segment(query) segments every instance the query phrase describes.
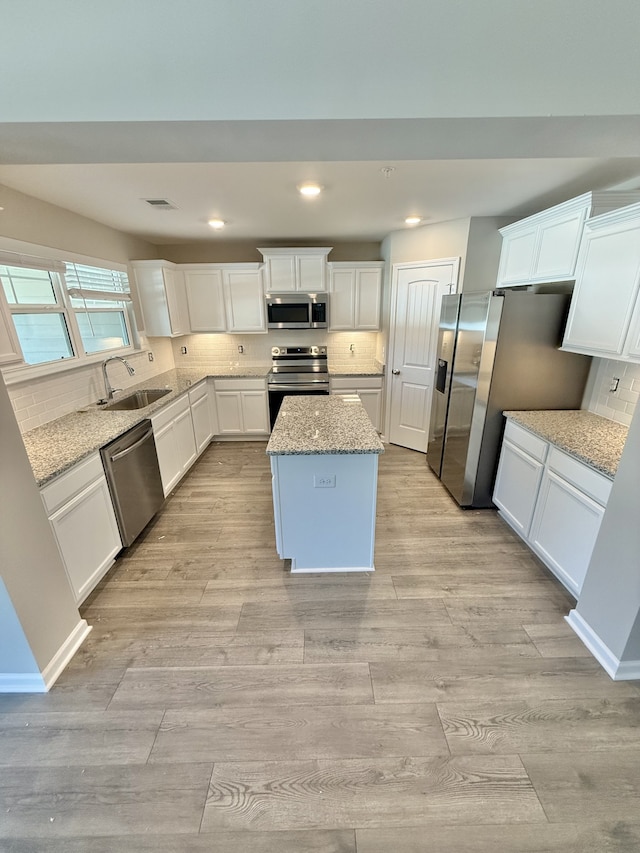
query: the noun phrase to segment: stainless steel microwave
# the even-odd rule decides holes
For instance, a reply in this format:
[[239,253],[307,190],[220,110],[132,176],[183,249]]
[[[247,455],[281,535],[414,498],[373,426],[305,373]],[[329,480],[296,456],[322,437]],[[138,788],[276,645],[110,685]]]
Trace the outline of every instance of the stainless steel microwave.
[[268,329],[324,329],[328,327],[328,293],[271,293],[266,295],[267,317]]

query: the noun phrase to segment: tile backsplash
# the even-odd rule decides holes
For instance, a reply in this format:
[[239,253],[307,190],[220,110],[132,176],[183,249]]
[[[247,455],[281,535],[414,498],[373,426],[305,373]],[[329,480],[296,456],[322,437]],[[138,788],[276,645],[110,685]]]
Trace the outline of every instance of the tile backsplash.
[[[640,364],[635,364],[614,360],[601,359],[597,366],[594,384],[587,408],[594,413],[629,426],[640,396]],[[616,384],[617,379],[617,390],[611,391],[612,386]]]
[[[104,396],[104,385],[100,364],[9,385],[8,390],[21,432],[25,432],[94,402]],[[115,387],[127,388],[174,367],[170,339],[152,338],[147,341],[147,348],[142,352],[129,355],[127,359],[135,370],[135,374],[131,377],[123,365],[115,363],[109,367],[109,378]],[[155,361],[149,362],[148,351],[153,351]]]

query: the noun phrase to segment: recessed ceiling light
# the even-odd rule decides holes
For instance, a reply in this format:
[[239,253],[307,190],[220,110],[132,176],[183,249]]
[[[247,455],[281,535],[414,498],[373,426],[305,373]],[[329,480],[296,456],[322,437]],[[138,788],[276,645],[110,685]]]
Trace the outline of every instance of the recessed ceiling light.
[[216,230],[220,230],[220,229],[224,228],[225,224],[226,224],[224,220],[220,219],[212,219],[208,221],[208,225],[212,228]]
[[299,186],[298,189],[301,195],[311,198],[316,197],[321,193],[322,189],[320,185],[313,183],[306,183]]
[[422,218],[418,216],[409,216],[404,219],[406,225],[413,226],[418,225],[422,220]]

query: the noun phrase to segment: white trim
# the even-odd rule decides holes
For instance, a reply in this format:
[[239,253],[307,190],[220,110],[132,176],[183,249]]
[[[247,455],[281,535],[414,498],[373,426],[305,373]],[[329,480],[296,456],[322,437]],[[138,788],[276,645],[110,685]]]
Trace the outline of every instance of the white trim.
[[50,689],[71,660],[80,646],[86,638],[92,629],[88,624],[85,619],[81,619],[73,630],[49,662],[42,672],[42,677],[46,686],[46,692]]
[[123,272],[127,272],[128,262],[114,261],[104,258],[96,258],[79,254],[75,252],[40,245],[4,237],[0,237],[0,250],[23,254],[27,254],[45,259],[51,259],[66,262],[75,262],[89,266],[93,266],[117,270]]
[[18,673],[14,674],[10,673],[0,673],[0,694],[21,693],[47,693],[47,688],[41,673],[26,674]]
[[640,660],[620,661],[606,645],[579,613],[574,608],[564,619],[613,680],[635,680],[640,679]]

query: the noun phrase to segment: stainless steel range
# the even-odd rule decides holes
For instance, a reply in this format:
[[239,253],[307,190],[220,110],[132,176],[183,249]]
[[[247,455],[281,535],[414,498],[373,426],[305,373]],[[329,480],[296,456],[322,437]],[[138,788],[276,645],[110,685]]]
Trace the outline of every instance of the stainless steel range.
[[329,393],[329,378],[327,362],[327,346],[277,346],[272,348],[272,368],[268,375],[268,392],[271,427],[275,423],[283,398],[290,395],[325,395]]

